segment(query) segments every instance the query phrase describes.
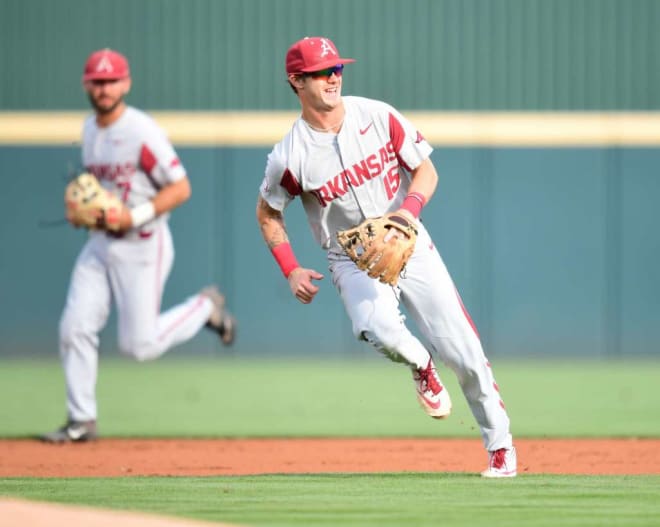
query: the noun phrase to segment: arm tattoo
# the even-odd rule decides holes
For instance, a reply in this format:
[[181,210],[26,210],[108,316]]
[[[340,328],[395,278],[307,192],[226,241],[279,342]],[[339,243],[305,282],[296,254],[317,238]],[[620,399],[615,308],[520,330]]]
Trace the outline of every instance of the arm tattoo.
[[264,239],[270,250],[276,246],[289,241],[287,235],[283,216],[281,212],[271,208],[264,199],[260,197],[258,204],[260,212],[260,228]]

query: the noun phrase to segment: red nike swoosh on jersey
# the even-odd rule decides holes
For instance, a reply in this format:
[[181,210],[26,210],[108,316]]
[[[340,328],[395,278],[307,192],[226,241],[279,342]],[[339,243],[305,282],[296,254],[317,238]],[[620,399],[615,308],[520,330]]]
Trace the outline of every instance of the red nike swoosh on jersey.
[[372,126],[373,122],[373,121],[369,123],[369,124],[366,128],[362,129],[359,130],[360,135],[364,135],[369,129]]

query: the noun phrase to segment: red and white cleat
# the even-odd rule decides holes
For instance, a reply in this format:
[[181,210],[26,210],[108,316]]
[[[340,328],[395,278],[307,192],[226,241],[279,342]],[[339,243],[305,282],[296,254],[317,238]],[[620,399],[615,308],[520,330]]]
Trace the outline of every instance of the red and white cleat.
[[489,459],[488,468],[481,473],[481,476],[487,478],[506,478],[515,477],[517,474],[517,456],[515,448],[513,445],[510,449],[504,448],[489,452]]
[[428,415],[434,418],[444,418],[450,415],[451,411],[451,400],[447,390],[443,385],[437,373],[435,365],[430,358],[426,367],[412,370],[413,379],[416,385],[417,399],[421,406]]

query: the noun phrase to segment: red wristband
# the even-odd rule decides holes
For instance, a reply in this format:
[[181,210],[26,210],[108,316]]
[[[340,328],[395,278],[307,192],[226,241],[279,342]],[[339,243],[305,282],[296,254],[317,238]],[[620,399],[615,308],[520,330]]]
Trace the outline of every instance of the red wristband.
[[294,254],[291,246],[289,242],[286,242],[273,247],[271,251],[274,257],[281,269],[285,277],[288,277],[291,272],[299,266],[299,264]]
[[402,204],[401,208],[405,209],[411,213],[415,218],[418,218],[424,205],[426,204],[426,200],[422,194],[416,192],[412,192],[407,195]]

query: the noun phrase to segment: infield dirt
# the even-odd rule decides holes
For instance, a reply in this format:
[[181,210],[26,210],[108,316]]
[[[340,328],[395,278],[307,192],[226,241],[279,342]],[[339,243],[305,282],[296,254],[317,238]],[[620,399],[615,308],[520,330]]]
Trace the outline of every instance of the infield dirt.
[[[338,438],[279,439],[103,439],[89,443],[52,445],[30,440],[0,440],[0,477],[84,477],[141,476],[193,476],[304,473],[435,472],[458,472],[477,473],[486,467],[487,456],[479,440],[448,439],[400,439]],[[660,439],[517,439],[518,474],[660,474]]]

